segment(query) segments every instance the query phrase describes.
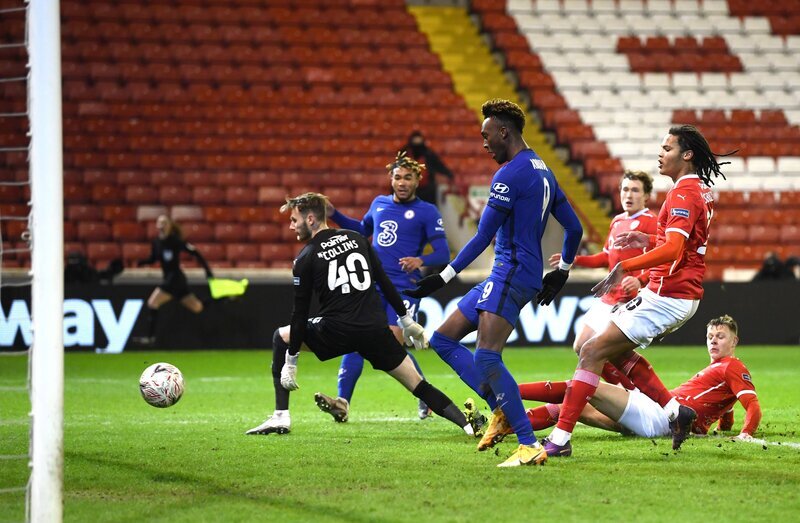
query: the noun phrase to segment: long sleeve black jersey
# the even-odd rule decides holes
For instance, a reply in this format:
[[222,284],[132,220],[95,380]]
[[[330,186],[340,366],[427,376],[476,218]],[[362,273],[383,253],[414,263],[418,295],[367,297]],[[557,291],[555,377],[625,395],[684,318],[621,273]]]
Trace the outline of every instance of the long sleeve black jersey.
[[151,254],[149,258],[138,263],[143,264],[149,264],[159,260],[165,281],[178,273],[182,272],[180,268],[180,256],[181,252],[185,251],[195,257],[204,269],[207,275],[211,275],[211,270],[206,261],[193,245],[173,235],[171,235],[163,239],[157,238],[153,239]]
[[325,229],[314,236],[295,259],[293,271],[294,281],[294,307],[291,320],[290,353],[296,354],[304,340],[311,301],[314,292],[318,293],[320,305],[319,316],[336,323],[344,329],[371,330],[386,327],[387,319],[380,297],[376,290],[376,283],[380,286],[387,300],[401,317],[406,314],[406,308],[397,290],[386,275],[376,254],[365,237],[355,231],[342,229]]

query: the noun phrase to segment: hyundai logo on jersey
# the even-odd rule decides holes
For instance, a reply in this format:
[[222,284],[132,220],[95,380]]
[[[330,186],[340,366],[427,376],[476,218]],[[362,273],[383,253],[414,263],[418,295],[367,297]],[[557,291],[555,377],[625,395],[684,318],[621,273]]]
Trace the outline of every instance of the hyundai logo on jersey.
[[508,192],[510,188],[506,185],[498,182],[493,185],[492,190],[497,193],[500,194],[504,194]]

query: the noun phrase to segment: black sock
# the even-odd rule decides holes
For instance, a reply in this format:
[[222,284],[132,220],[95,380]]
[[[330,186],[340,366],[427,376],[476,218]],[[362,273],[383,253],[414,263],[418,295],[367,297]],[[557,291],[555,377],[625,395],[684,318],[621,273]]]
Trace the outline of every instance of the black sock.
[[444,393],[423,379],[413,392],[414,396],[422,400],[438,415],[447,419],[462,428],[468,424],[464,415]]
[[153,338],[155,335],[157,324],[158,315],[159,309],[149,308],[149,318],[148,333],[148,337]]
[[279,330],[276,329],[273,338],[273,348],[272,373],[273,382],[275,393],[275,410],[289,410],[289,391],[284,388],[280,382],[281,371],[285,361],[286,352],[288,348],[288,344],[284,342],[280,334]]

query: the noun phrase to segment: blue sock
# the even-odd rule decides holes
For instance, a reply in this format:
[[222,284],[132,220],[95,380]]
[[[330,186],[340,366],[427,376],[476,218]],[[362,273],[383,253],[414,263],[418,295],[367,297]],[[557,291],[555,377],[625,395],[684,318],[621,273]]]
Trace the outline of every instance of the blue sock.
[[412,352],[413,351],[407,350],[407,353],[409,357],[413,363],[417,371],[423,379],[425,379],[424,375],[417,361]]
[[498,403],[517,436],[520,444],[530,445],[536,442],[536,438],[534,434],[529,420],[526,414],[521,398],[518,385],[504,364],[500,353],[485,349],[478,348],[475,352],[474,360],[483,377],[489,384],[496,397]]
[[364,364],[364,358],[358,353],[351,353],[343,356],[338,376],[338,396],[343,398],[350,402],[357,382],[362,372]]
[[443,361],[447,363],[458,375],[462,381],[484,399],[492,410],[496,409],[497,404],[489,386],[481,377],[480,373],[475,364],[475,360],[471,351],[457,341],[435,331],[430,340],[430,344]]

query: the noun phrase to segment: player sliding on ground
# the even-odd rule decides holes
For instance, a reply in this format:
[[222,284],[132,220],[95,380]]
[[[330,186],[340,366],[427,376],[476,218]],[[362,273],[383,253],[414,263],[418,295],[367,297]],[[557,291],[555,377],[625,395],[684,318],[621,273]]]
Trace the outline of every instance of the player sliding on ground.
[[[486,249],[496,235],[495,260],[490,276],[471,290],[458,304],[458,309],[437,329],[430,343],[442,359],[452,367],[463,381],[484,398],[496,414],[503,412],[518,436],[520,446],[500,467],[508,467],[544,463],[548,456],[535,436],[527,419],[516,382],[503,362],[502,350],[517,321],[521,309],[533,299],[540,305],[548,305],[565,284],[581,238],[583,228],[549,168],[526,143],[522,136],[526,116],[519,106],[507,100],[489,100],[481,107],[484,117],[481,132],[485,149],[501,167],[493,176],[488,203],[479,221],[477,233],[441,273],[419,280],[417,289],[403,292],[415,298],[424,297],[442,287]],[[544,277],[541,241],[550,213],[564,226],[566,233],[559,267]],[[477,328],[477,347],[474,355],[458,341]],[[486,448],[481,439],[479,450]]]
[[[289,392],[299,388],[296,376],[300,349],[312,351],[322,362],[355,351],[372,364],[373,368],[387,372],[439,415],[458,425],[466,434],[475,433],[463,414],[444,393],[422,379],[405,351],[387,326],[387,317],[376,289],[376,283],[380,286],[386,299],[396,311],[405,341],[419,349],[427,345],[422,327],[411,318],[399,294],[386,275],[377,256],[365,238],[355,231],[329,228],[326,221],[327,197],[317,193],[307,193],[288,200],[280,212],[290,211],[290,229],[296,232],[298,240],[307,243],[294,262],[294,306],[290,325],[277,329],[274,334],[272,372],[275,395],[275,409],[272,415],[260,425],[250,430],[246,434],[285,434],[290,431]],[[313,292],[318,294],[320,305],[318,317],[308,318]]]
[[[567,390],[557,426],[544,443],[549,456],[569,456],[572,451],[570,440],[573,429],[584,407],[597,389],[605,362],[618,360],[635,349],[648,347],[655,340],[679,328],[695,314],[703,294],[702,282],[705,269],[704,259],[714,207],[711,190],[712,176],[721,176],[720,166],[703,135],[692,125],[672,126],[662,142],[658,157],[659,173],[671,178],[675,183],[668,193],[658,215],[658,227],[654,250],[618,263],[605,279],[593,288],[597,296],[603,296],[621,281],[626,272],[651,268],[649,284],[632,300],[618,308],[605,330],[584,343],[580,350],[579,363]],[[650,389],[649,395],[665,409],[673,433],[673,449],[678,450],[688,434],[696,415],[693,409],[678,402],[660,381],[651,369],[643,369],[650,375],[644,377]],[[618,235],[615,245],[619,248],[642,248],[652,243],[652,238],[636,230]]]
[[[750,372],[741,360],[735,357],[735,349],[739,341],[737,323],[732,317],[725,315],[708,322],[706,341],[710,364],[672,391],[679,402],[693,409],[698,414],[691,427],[693,434],[706,435],[712,424],[718,421],[718,429],[726,431],[731,430],[734,422],[733,407],[738,399],[746,411],[745,419],[737,440],[751,440],[758,427],[762,414]],[[648,438],[669,436],[671,432],[665,411],[658,404],[637,389],[631,390],[601,382],[590,402],[582,411],[579,420],[585,424],[599,428]],[[556,424],[568,382],[551,382],[521,383],[520,390],[522,399],[547,402],[547,405],[528,410],[527,414],[533,428],[539,431]],[[493,444],[501,441],[504,436],[513,432],[505,421],[503,427]]]

